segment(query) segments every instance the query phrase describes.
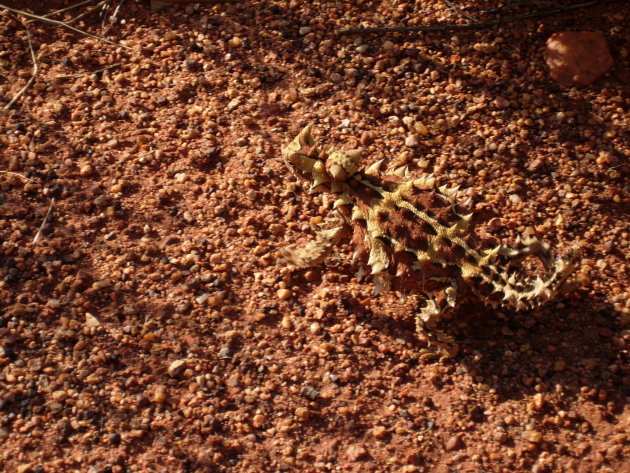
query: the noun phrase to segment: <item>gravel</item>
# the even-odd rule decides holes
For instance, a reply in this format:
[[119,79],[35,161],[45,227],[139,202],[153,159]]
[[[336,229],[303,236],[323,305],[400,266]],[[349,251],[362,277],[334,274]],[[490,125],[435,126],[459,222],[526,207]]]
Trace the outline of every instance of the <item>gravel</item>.
[[[141,2],[124,2],[107,37],[130,48],[117,47],[36,21],[28,24],[41,69],[34,83],[0,121],[0,471],[222,472],[279,471],[458,471],[621,472],[629,458],[628,347],[630,339],[628,160],[630,154],[627,82],[630,10],[619,4],[473,31],[337,36],[337,29],[362,25],[383,26],[466,21],[444,2],[414,3],[383,1],[250,2],[175,6],[153,13]],[[278,250],[313,239],[313,228],[331,216],[332,198],[307,194],[279,161],[280,149],[311,121],[327,148],[362,149],[369,163],[385,158],[385,167],[408,165],[412,174],[434,173],[439,185],[459,186],[495,238],[508,242],[523,234],[540,236],[558,252],[579,242],[584,250],[571,295],[530,313],[517,314],[465,305],[445,330],[461,345],[458,357],[444,361],[413,332],[414,302],[386,292],[374,297],[369,277],[358,277],[350,245],[341,244],[326,264],[303,271],[288,266]],[[615,66],[589,87],[562,87],[549,77],[542,52],[552,33],[568,30],[605,31]],[[27,82],[33,71],[25,28],[13,15],[0,14],[0,94],[5,104]],[[41,15],[70,5],[60,0],[48,3],[25,1],[20,7]],[[101,35],[97,10],[72,25]],[[491,3],[463,1],[456,6],[475,16]],[[90,7],[82,6],[53,17],[66,22]]]

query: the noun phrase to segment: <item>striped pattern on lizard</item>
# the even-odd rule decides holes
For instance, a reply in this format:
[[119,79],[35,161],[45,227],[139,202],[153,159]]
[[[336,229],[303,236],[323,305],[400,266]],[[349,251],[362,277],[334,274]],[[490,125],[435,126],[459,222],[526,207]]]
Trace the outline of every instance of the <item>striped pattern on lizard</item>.
[[[298,178],[311,182],[310,193],[327,192],[337,197],[333,206],[342,226],[317,231],[315,240],[300,249],[282,251],[288,261],[300,267],[314,266],[322,262],[344,235],[344,227],[352,229],[352,242],[355,248],[353,259],[366,261],[371,270],[376,295],[383,290],[395,290],[403,294],[419,294],[425,303],[416,317],[417,328],[428,336],[430,341],[452,356],[454,348],[445,335],[431,333],[438,321],[456,309],[458,293],[471,293],[486,305],[519,311],[537,307],[554,298],[574,268],[577,250],[571,248],[564,257],[553,258],[548,245],[536,239],[527,239],[518,242],[515,248],[499,245],[489,245],[482,231],[475,231],[473,217],[456,198],[457,188],[437,187],[433,176],[412,178],[404,167],[387,174],[380,173],[381,161],[363,168],[360,151],[322,151],[311,134],[312,126],[308,124],[282,152],[286,165]],[[544,277],[529,278],[518,263],[528,256],[536,256],[545,267]]]

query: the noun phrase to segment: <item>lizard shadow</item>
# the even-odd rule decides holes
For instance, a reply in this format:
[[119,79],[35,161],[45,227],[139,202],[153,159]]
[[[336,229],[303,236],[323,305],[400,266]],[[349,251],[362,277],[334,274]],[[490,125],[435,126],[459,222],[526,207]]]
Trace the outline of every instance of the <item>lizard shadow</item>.
[[500,396],[511,399],[518,399],[540,392],[558,392],[570,397],[585,396],[603,403],[613,403],[607,407],[615,410],[625,403],[628,392],[621,368],[627,355],[623,350],[618,317],[613,307],[605,302],[586,298],[569,300],[566,306],[561,303],[529,312],[504,314],[497,312],[498,317],[482,312],[472,312],[458,332],[457,339],[461,340],[462,354],[459,361],[464,364],[471,376],[494,389]]
[[[475,381],[504,399],[518,400],[540,393],[559,393],[566,400],[581,396],[597,403],[602,408],[603,416],[611,418],[625,406],[630,390],[622,367],[627,365],[628,352],[624,349],[618,312],[611,305],[594,297],[578,294],[570,299],[529,312],[506,312],[494,311],[472,304],[464,304],[455,312],[454,317],[444,321],[439,329],[456,344],[460,353],[440,363],[463,366]],[[360,306],[363,313],[362,321],[389,338],[400,340],[422,349],[427,345],[415,335],[415,325],[412,317],[396,318],[380,313],[355,300],[352,304]],[[395,351],[389,354],[396,358]]]

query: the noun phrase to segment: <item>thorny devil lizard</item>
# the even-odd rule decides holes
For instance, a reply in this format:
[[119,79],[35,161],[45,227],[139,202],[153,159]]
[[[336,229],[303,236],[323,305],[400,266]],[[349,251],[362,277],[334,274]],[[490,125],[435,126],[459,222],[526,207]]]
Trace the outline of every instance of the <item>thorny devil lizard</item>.
[[[573,247],[563,257],[553,258],[548,245],[533,237],[518,242],[516,247],[489,245],[483,235],[484,230],[475,231],[471,214],[465,214],[465,207],[456,200],[456,188],[436,187],[434,176],[410,178],[406,166],[386,174],[380,173],[381,160],[363,169],[360,151],[322,151],[311,134],[312,125],[307,125],[282,152],[286,165],[298,178],[312,182],[310,193],[327,192],[337,197],[333,207],[343,225],[318,231],[314,240],[301,249],[282,251],[288,261],[299,267],[309,267],[321,263],[339,241],[348,227],[352,230],[352,243],[355,248],[353,260],[367,260],[375,286],[374,294],[391,289],[401,293],[421,296],[425,304],[416,316],[416,329],[424,334],[448,356],[455,355],[456,348],[450,337],[434,331],[439,321],[455,309],[457,294],[462,292],[471,293],[488,306],[516,310],[532,309],[552,299],[558,292],[574,267],[578,249]],[[538,258],[546,268],[544,277],[528,278],[518,263],[528,256]]]

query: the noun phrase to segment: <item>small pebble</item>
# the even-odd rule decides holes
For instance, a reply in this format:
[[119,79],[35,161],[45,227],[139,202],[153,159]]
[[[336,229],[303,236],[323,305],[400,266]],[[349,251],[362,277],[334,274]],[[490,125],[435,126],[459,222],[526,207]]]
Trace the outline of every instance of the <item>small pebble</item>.
[[230,46],[235,47],[240,47],[243,43],[242,39],[240,37],[236,36],[233,36],[228,42]]
[[186,182],[188,177],[186,173],[177,173],[175,176],[175,181],[180,184],[182,184]]
[[95,281],[92,285],[92,289],[96,291],[111,287],[113,283],[112,280],[108,279],[103,279],[105,280]]
[[99,327],[101,324],[97,318],[95,316],[88,312],[86,312],[85,317],[85,326],[88,327],[92,328]]
[[498,108],[504,108],[508,107],[510,103],[509,101],[502,97],[498,97],[493,101],[494,105]]
[[297,418],[301,421],[304,421],[308,419],[310,413],[309,412],[308,408],[304,407],[297,407],[294,413]]
[[51,309],[54,310],[56,310],[60,308],[61,306],[61,302],[57,299],[51,299],[47,301],[46,306]]
[[165,386],[159,385],[155,390],[153,397],[153,401],[156,403],[160,404],[164,404],[166,402],[167,398],[167,391]]
[[98,206],[96,207],[101,207],[105,206],[108,202],[108,198],[106,195],[102,194],[100,195],[94,199],[94,205]]
[[81,167],[79,172],[81,176],[89,176],[93,174],[94,170],[93,166],[89,164],[88,164]]
[[288,299],[292,296],[292,292],[290,290],[283,288],[282,288],[277,291],[277,297],[281,300],[286,300]]
[[335,83],[337,83],[341,82],[342,78],[343,77],[339,74],[335,72],[334,72],[330,74],[330,80]]
[[66,391],[62,390],[57,390],[52,393],[51,396],[52,399],[57,402],[61,402],[65,401],[68,397]]
[[408,147],[415,147],[419,145],[419,138],[417,134],[410,134],[412,135],[408,135],[405,139],[405,145]]
[[85,379],[86,383],[91,384],[98,384],[103,381],[103,377],[98,375],[94,373],[92,373]]
[[541,432],[536,431],[532,431],[526,430],[528,431],[523,431],[521,435],[523,439],[529,442],[533,443],[537,443],[541,442],[543,437]]
[[387,428],[383,426],[377,426],[372,429],[372,434],[375,438],[379,439],[383,439],[386,436],[387,432]]
[[463,440],[457,435],[455,435],[450,437],[447,441],[445,445],[445,449],[448,451],[452,451],[461,449],[465,446]]
[[535,410],[539,410],[543,408],[545,403],[544,400],[542,393],[536,393],[533,398],[531,405]]
[[266,419],[264,415],[258,414],[256,414],[252,419],[252,425],[257,428],[263,427],[262,426]]
[[349,461],[354,462],[358,461],[364,457],[368,454],[367,450],[362,446],[358,445],[353,445],[348,447],[346,451],[347,456]]
[[170,365],[169,365],[167,370],[168,374],[172,377],[176,377],[180,375],[185,370],[186,366],[186,360],[181,359],[173,361]]

